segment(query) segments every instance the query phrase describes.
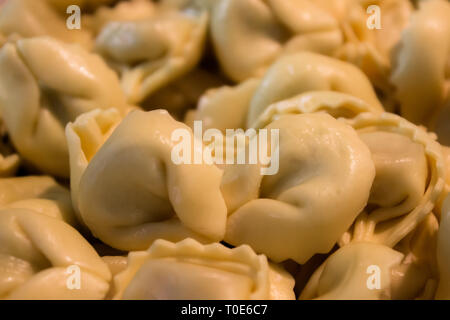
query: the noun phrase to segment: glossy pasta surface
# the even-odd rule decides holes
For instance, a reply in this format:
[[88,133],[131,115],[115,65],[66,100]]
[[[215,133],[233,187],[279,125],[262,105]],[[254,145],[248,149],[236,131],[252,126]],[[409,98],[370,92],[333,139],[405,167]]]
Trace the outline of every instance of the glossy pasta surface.
[[371,300],[450,300],[450,1],[439,0],[0,0],[0,300]]

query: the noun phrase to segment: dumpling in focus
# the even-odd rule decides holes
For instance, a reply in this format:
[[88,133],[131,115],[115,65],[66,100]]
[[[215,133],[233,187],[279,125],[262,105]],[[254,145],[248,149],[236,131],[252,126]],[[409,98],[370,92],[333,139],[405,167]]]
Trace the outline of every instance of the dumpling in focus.
[[188,149],[193,156],[193,133],[189,127],[175,120],[164,110],[145,112],[136,110],[128,114],[122,121],[107,111],[83,115],[73,124],[68,126],[67,132],[73,177],[72,198],[82,223],[86,225],[96,237],[112,247],[122,250],[144,250],[156,240],[160,238],[172,241],[179,241],[189,237],[205,242],[221,241],[225,233],[227,210],[220,188],[222,171],[213,164],[193,164],[176,163],[172,155],[176,142],[172,137],[178,132],[191,142]]
[[250,200],[232,212],[228,220],[225,241],[233,245],[249,244],[256,252],[265,254],[272,260],[278,262],[291,259],[300,264],[304,263],[316,253],[327,253],[363,209],[366,205],[375,174],[375,169],[369,150],[351,127],[325,114],[311,113],[313,114],[285,115],[274,121],[263,129],[279,131],[279,142],[269,142],[268,153],[273,155],[277,151],[279,158],[272,156],[271,162],[279,162],[279,170],[272,175],[265,175],[257,186],[257,199]]

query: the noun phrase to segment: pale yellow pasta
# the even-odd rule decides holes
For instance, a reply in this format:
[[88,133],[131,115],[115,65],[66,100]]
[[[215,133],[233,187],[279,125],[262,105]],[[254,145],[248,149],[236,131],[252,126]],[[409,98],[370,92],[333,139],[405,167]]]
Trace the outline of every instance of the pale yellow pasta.
[[[106,24],[102,29],[96,40],[96,50],[113,66],[118,70],[121,76],[122,87],[130,103],[139,103],[158,90],[191,71],[198,62],[201,57],[207,30],[208,14],[205,10],[195,10],[191,8],[179,8],[163,2],[158,7],[153,15],[147,18],[135,21],[112,21]],[[121,40],[127,38],[126,42]]]
[[205,129],[210,128],[220,129],[223,133],[228,129],[246,128],[246,119],[251,99],[253,95],[260,83],[260,80],[255,78],[247,80],[233,87],[225,86],[208,90],[203,94],[198,102],[197,109],[187,114],[185,121],[189,126],[193,127],[193,121],[201,121]]
[[19,166],[20,162],[20,157],[16,154],[12,154],[8,155],[0,155],[0,177],[6,177],[13,176],[17,170]]
[[[378,89],[382,90],[384,94],[392,95],[392,89],[389,83],[389,76],[391,69],[391,52],[393,48],[398,42],[402,32],[408,23],[413,7],[409,0],[384,0],[362,1],[346,0],[348,1],[338,1],[342,5],[337,5],[333,8],[332,12],[337,16],[344,34],[345,41],[344,45],[338,48],[334,54],[338,58],[352,63],[360,68],[369,78]],[[376,5],[377,11],[373,11],[372,5]],[[376,20],[379,14],[379,21]],[[375,25],[378,21],[380,25]]]
[[110,271],[112,276],[112,280],[110,283],[110,287],[108,292],[106,296],[105,295],[105,300],[111,300],[112,298],[116,293],[114,279],[115,276],[126,269],[128,264],[128,261],[126,256],[103,256],[102,259],[107,265]]
[[429,300],[433,299],[436,292],[439,277],[437,265],[437,252],[436,252],[439,224],[434,214],[430,213],[418,226],[415,230],[405,237],[394,249],[401,252],[405,255],[401,264],[392,268],[391,283],[391,299],[424,299]]
[[214,45],[216,54],[225,73],[232,79],[236,81],[242,81],[254,77],[262,76],[267,68],[276,58],[281,53],[283,40],[287,35],[266,3],[260,0],[221,0],[214,3],[211,15],[211,25],[210,25],[212,41]]
[[287,99],[269,105],[253,124],[251,127],[256,128],[262,128],[284,115],[322,112],[327,113],[336,118],[352,118],[364,112],[370,112],[376,114],[382,113],[379,109],[368,104],[364,101],[351,95],[332,91],[309,91]]
[[0,51],[0,109],[5,125],[13,144],[24,159],[26,161],[44,172],[63,177],[69,177],[69,159],[64,130],[66,123],[73,120],[81,113],[98,108],[116,108],[123,111],[127,106],[116,75],[105,64],[98,56],[90,53],[78,46],[59,42],[51,38],[44,37],[19,40],[15,43],[7,43]]
[[12,299],[181,300],[417,300],[450,299],[450,2],[446,0],[0,0],[0,300]]
[[379,102],[370,82],[364,74],[357,68],[351,64],[321,55],[307,52],[295,54],[286,56],[281,58],[269,68],[255,92],[251,101],[247,118],[247,126],[251,126],[270,104],[295,96],[304,92],[316,90],[327,90],[347,93],[361,99],[370,105],[373,109],[384,110],[380,102]]
[[154,2],[147,0],[132,0],[130,1],[124,1],[117,3],[114,7],[104,6],[99,7],[93,15],[87,15],[82,18],[86,20],[87,27],[95,34],[98,34],[107,23],[114,21],[137,21],[149,18],[155,14],[156,6]]
[[436,240],[438,225],[436,218],[430,213],[425,220],[420,224],[418,228],[404,239],[398,248],[392,249],[383,245],[366,242],[353,242],[337,250],[314,272],[301,294],[299,299],[361,299],[365,300],[396,299],[433,299],[436,288],[437,279],[436,260]]
[[434,112],[441,106],[445,99],[449,86],[450,64],[450,2],[443,0],[420,1],[420,7],[412,16],[408,27],[404,32],[395,54],[394,65],[391,77],[391,82],[396,88],[396,97],[400,104],[400,112],[403,117],[415,123],[422,124],[429,124]]
[[233,245],[248,244],[257,252],[265,254],[274,261],[282,261],[290,258],[299,263],[305,263],[314,253],[327,253],[365,206],[367,202],[375,171],[369,150],[351,127],[338,121],[326,114],[285,115],[264,128],[268,130],[279,129],[279,144],[270,146],[269,150],[276,147],[279,152],[279,170],[276,174],[263,177],[258,191],[260,197],[244,204],[231,214],[228,220],[225,240]]
[[203,245],[192,239],[187,239],[177,243],[173,243],[158,239],[147,251],[131,252],[128,257],[128,265],[124,271],[115,276],[114,281],[117,292],[113,299],[167,299],[171,300],[182,299],[218,299],[222,300],[235,299],[294,299],[293,287],[294,283],[292,276],[277,266],[270,266],[265,255],[256,255],[248,245],[230,249],[218,243]]
[[[402,262],[403,254],[388,247],[378,244],[359,242],[355,242],[341,248],[330,256],[314,273],[299,298],[302,299],[317,299],[334,300],[344,299],[358,300],[356,299],[370,300],[389,299],[391,280],[391,269]],[[379,289],[372,288],[368,285],[372,271],[368,274],[369,266],[376,266],[380,280]]]
[[[6,0],[0,11],[0,32],[5,36],[17,36],[25,38],[44,36],[50,36],[67,43],[77,43],[87,48],[91,48],[93,41],[90,34],[82,28],[82,29],[69,30],[66,25],[66,20],[69,16],[63,16],[47,4],[45,0]],[[66,14],[67,5],[61,14]],[[67,2],[74,2],[71,0]]]
[[78,192],[78,199],[74,199],[82,220],[96,237],[112,247],[123,250],[144,250],[154,241],[159,238],[176,241],[189,237],[193,237],[204,242],[209,242],[222,240],[225,232],[227,210],[220,188],[222,171],[214,165],[175,164],[172,160],[172,149],[176,142],[170,139],[174,130],[181,129],[193,139],[192,131],[188,126],[176,121],[165,110],[157,110],[149,112],[134,111],[127,115],[97,152],[91,159],[81,176]]
[[70,163],[70,187],[73,206],[79,221],[84,224],[84,223],[79,211],[78,204],[79,185],[81,177],[92,158],[111,134],[124,117],[115,109],[102,110],[98,109],[80,115],[73,123],[66,124],[66,135],[69,153]]
[[12,203],[28,199],[40,198],[41,199],[65,199],[64,202],[67,202],[70,208],[70,199],[67,200],[68,190],[57,183],[54,178],[47,176],[26,176],[24,177],[12,177],[0,179],[0,207],[8,206]]
[[[0,270],[0,298],[7,299],[103,299],[109,288],[110,272],[105,264],[86,240],[74,229],[63,221],[37,212],[29,209],[3,208],[0,212]],[[80,289],[70,289],[70,266],[76,266],[80,272]]]
[[[432,211],[442,192],[445,182],[445,164],[440,146],[429,133],[396,115],[388,113],[377,115],[366,113],[352,119],[345,120],[357,130],[361,138],[371,150],[376,169],[376,176],[368,203],[369,205],[356,221],[352,232],[354,241],[367,241],[379,243],[392,247],[417,227],[420,222]],[[346,244],[350,239],[347,234],[342,241]]]
[[445,185],[437,203],[434,211],[437,215],[439,217],[441,216],[442,208],[443,203],[445,199],[450,192],[450,147],[442,146],[442,153],[444,158],[445,164],[446,173],[445,180]]
[[58,184],[52,177],[46,176],[27,176],[25,177],[16,177],[0,179],[0,208],[13,208],[28,209],[51,217],[60,219],[73,226],[77,226],[77,222],[75,216],[72,206],[69,190]]

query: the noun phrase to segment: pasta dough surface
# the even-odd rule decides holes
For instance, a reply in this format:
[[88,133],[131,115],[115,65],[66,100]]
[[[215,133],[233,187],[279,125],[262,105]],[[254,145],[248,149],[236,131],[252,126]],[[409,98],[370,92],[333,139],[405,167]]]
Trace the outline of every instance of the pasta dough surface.
[[264,255],[256,255],[248,245],[230,249],[218,243],[203,245],[192,239],[187,239],[177,243],[172,243],[162,240],[156,241],[147,251],[131,252],[128,257],[128,266],[124,271],[115,276],[114,280],[117,291],[114,299],[218,299],[223,300],[234,299],[293,299],[293,279],[288,273],[278,267],[270,266]]
[[270,130],[279,129],[279,145],[271,145],[270,148],[279,148],[279,172],[272,176],[263,176],[259,191],[259,198],[250,201],[238,208],[228,219],[226,241],[234,245],[249,244],[254,250],[265,254],[274,261],[282,261],[290,258],[299,263],[303,263],[316,253],[327,253],[342,234],[350,225],[366,204],[375,173],[374,166],[368,149],[360,139],[352,128],[334,119],[326,114],[285,115],[264,128]]
[[227,209],[220,188],[222,171],[214,165],[202,164],[175,164],[172,159],[172,149],[176,143],[171,138],[175,129],[182,129],[188,133],[192,142],[193,134],[189,127],[175,120],[164,110],[145,112],[136,110],[127,115],[93,157],[90,161],[80,179],[77,204],[82,220],[96,237],[115,248],[123,250],[143,250],[158,238],[176,241],[189,237],[193,237],[204,242],[222,241],[225,231]]
[[19,40],[15,43],[9,43],[0,48],[0,67],[2,71],[0,78],[0,110],[7,130],[15,147],[23,158],[41,171],[63,177],[69,177],[69,160],[64,128],[67,122],[72,121],[83,112],[98,108],[116,108],[123,111],[127,106],[116,76],[97,55],[92,54],[73,44],[65,44],[51,38],[44,37]]

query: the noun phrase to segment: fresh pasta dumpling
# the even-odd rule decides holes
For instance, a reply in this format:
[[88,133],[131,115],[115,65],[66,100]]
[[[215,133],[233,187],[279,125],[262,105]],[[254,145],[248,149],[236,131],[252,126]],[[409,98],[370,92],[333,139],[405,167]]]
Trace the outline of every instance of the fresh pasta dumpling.
[[307,91],[318,90],[327,90],[347,93],[363,100],[375,109],[384,110],[376,95],[370,82],[364,74],[356,67],[348,63],[344,62],[318,54],[306,52],[290,55],[281,58],[269,68],[255,92],[250,104],[249,111],[247,118],[247,126],[251,126],[270,104],[292,97]]
[[[350,95],[332,91],[308,91],[292,98],[277,102],[269,106],[260,116],[250,129],[261,129],[283,116],[289,115],[321,112],[322,113],[327,113],[335,118],[352,118],[361,113],[367,112],[380,113],[378,109],[370,106],[362,100]],[[221,188],[227,204],[228,212],[232,212],[245,203],[258,197],[258,191],[262,178],[260,173],[261,168],[260,164],[249,164],[241,165],[225,165]],[[220,121],[224,123],[228,120],[225,115],[212,123],[216,124]],[[229,93],[231,98],[234,91],[230,89]],[[206,122],[209,118],[204,117],[202,120]],[[201,113],[201,108],[198,108],[197,114]],[[215,109],[208,109],[209,112]],[[224,127],[221,131],[226,131]]]
[[192,8],[180,8],[163,2],[158,5],[154,15],[144,19],[125,21],[112,21],[106,24],[102,29],[96,40],[96,49],[121,75],[122,87],[130,103],[137,103],[141,102],[158,90],[191,71],[201,58],[206,37],[208,14],[205,10]]
[[232,213],[228,220],[225,241],[234,245],[249,244],[256,252],[263,253],[276,262],[291,259],[299,263],[304,263],[314,254],[328,252],[366,205],[375,173],[375,169],[369,150],[351,127],[325,114],[312,114],[286,115],[264,127],[269,131],[279,129],[279,144],[275,145],[270,144],[269,150],[275,147],[279,154],[279,172],[273,175],[263,176],[259,189],[259,198],[249,201]]
[[52,177],[46,176],[28,176],[24,177],[18,177],[4,178],[0,179],[0,208],[12,208],[29,209],[46,215],[52,217],[60,219],[73,226],[77,226],[77,223],[73,209],[69,190],[58,184]]
[[69,159],[64,130],[66,123],[73,120],[79,115],[87,111],[98,108],[115,108],[121,111],[125,110],[127,105],[117,77],[98,56],[90,53],[78,46],[59,42],[50,38],[45,37],[19,40],[15,43],[7,43],[0,51],[0,110],[6,128],[13,144],[25,161],[43,172],[62,177],[69,177]]
[[[48,216],[30,209],[8,208],[1,208],[0,213],[0,271],[0,298],[7,299],[103,299],[109,288],[109,283],[111,276],[109,269],[86,240],[73,228],[62,220]],[[72,272],[70,268],[79,269],[79,285],[76,289],[71,286],[71,277]]]
[[[126,269],[128,264],[127,257],[125,256],[102,256],[102,260],[106,263],[111,273],[112,277],[112,280],[118,274]],[[115,285],[114,281],[111,281],[109,290],[105,297],[105,300],[111,300],[115,294],[116,292]]]
[[287,52],[302,51],[311,51],[328,55],[332,54],[338,47],[342,45],[344,40],[338,17],[333,14],[332,10],[335,5],[328,0],[321,1],[313,0],[298,0],[294,1],[286,0],[269,0],[268,3],[272,11],[281,24],[290,31],[290,37],[284,45],[283,54]]
[[248,128],[257,126],[258,119],[270,105],[310,91],[331,91],[345,93],[363,101],[367,105],[371,112],[380,112],[384,110],[376,95],[375,91],[367,78],[359,69],[348,63],[318,54],[308,52],[296,53],[298,54],[286,55],[279,59],[268,69],[263,78],[252,78],[233,87],[223,87],[207,91],[200,99],[196,110],[189,113],[186,120],[189,124],[194,120],[203,120],[205,127],[213,127],[222,130],[229,128]]
[[400,104],[400,112],[403,117],[417,124],[428,125],[434,114],[442,105],[449,90],[450,84],[450,3],[444,0],[432,0],[428,1],[421,1],[419,9],[413,14],[409,25],[403,34],[395,53],[394,64],[391,80],[396,89],[396,97]]
[[[376,174],[367,207],[356,221],[353,227],[353,240],[376,242],[392,247],[417,227],[420,222],[433,210],[444,188],[446,169],[441,147],[429,133],[395,114],[385,113],[378,115],[364,113],[353,119],[345,120],[358,131],[360,137],[371,151],[376,170]],[[347,238],[344,243],[351,239]]]
[[[6,36],[16,36],[26,38],[45,36],[50,36],[67,43],[77,43],[87,48],[92,47],[92,42],[91,35],[83,29],[77,30],[69,30],[66,25],[65,17],[61,16],[55,9],[48,5],[45,0],[7,0],[2,5],[0,2],[0,33]],[[62,14],[66,13],[65,8]],[[74,2],[71,0],[67,2]]]
[[79,186],[81,177],[94,155],[108,138],[123,118],[121,114],[115,109],[110,109],[104,110],[96,109],[81,115],[72,123],[68,123],[66,127],[66,135],[69,153],[70,171],[70,187],[73,207],[80,223],[84,224],[78,208],[78,202]]
[[298,299],[329,299],[333,300],[352,299],[374,300],[387,299],[433,299],[435,293],[437,280],[436,255],[436,246],[438,223],[433,214],[429,214],[425,220],[409,235],[402,242],[398,247],[393,249],[387,246],[363,241],[353,242],[337,250],[315,271]]
[[394,249],[403,253],[404,257],[401,264],[392,269],[391,284],[391,299],[424,299],[429,300],[434,298],[436,292],[439,275],[438,277],[437,257],[436,250],[439,224],[434,214],[430,213],[417,227],[417,228],[403,239]]
[[206,91],[201,97],[198,102],[197,109],[189,112],[186,117],[185,122],[192,127],[194,121],[201,121],[205,129],[214,128],[224,132],[228,129],[246,128],[246,119],[252,96],[260,84],[260,79],[254,78],[245,81],[235,86],[224,86]]
[[[299,298],[302,299],[319,299],[332,300],[347,299],[354,300],[360,299],[367,300],[390,299],[391,273],[392,268],[400,264],[405,255],[386,246],[371,243],[357,242],[344,246],[330,256],[314,273]],[[373,272],[379,277],[379,283],[370,281],[370,277]],[[378,288],[374,287],[378,284]]]
[[322,112],[328,113],[335,118],[353,118],[362,113],[369,112],[376,114],[382,113],[378,108],[370,105],[361,99],[348,94],[332,91],[309,91],[287,99],[269,105],[253,124],[252,128],[262,128],[284,115],[295,114],[300,114]]
[[408,23],[413,7],[409,0],[372,0],[366,1],[344,0],[346,1],[336,1],[331,10],[340,22],[341,28],[345,39],[345,43],[335,51],[333,55],[338,58],[352,63],[357,66],[367,75],[374,85],[385,94],[389,95],[393,92],[389,82],[389,76],[391,69],[391,52],[393,48],[398,42],[402,32]]
[[278,300],[296,299],[293,291],[294,281],[289,273],[277,266],[271,266],[264,255],[258,255],[249,247],[244,245],[233,249],[228,248],[218,243],[203,245],[192,239],[186,239],[177,243],[173,243],[158,239],[147,251],[129,252],[127,269],[113,277],[116,290],[115,299],[133,299],[144,300],[163,299],[174,300],[183,299],[234,300],[238,299],[249,300]]
[[[221,241],[225,233],[227,210],[220,188],[222,176],[222,170],[212,164],[176,164],[172,159],[172,150],[177,142],[171,139],[176,129],[186,134],[185,138],[193,142],[194,137],[191,129],[182,123],[176,121],[164,110],[145,112],[136,110],[127,115],[93,156],[93,152],[105,136],[101,131],[102,125],[108,123],[104,128],[110,128],[108,121],[102,122],[105,118],[97,117],[97,123],[88,121],[83,125],[82,121],[73,124],[74,132],[81,137],[81,147],[86,149],[87,157],[82,156],[83,150],[74,153],[74,165],[81,158],[81,167],[87,166],[83,173],[76,173],[80,180],[77,195],[73,200],[83,223],[101,240],[112,247],[123,250],[144,250],[154,241],[159,238],[177,242],[190,236],[203,242]],[[69,137],[69,143],[80,143],[80,139],[73,139]]]
[[281,53],[282,47],[282,41],[288,36],[266,3],[260,0],[221,0],[214,3],[212,8],[211,21],[211,35],[215,50],[217,56],[225,73],[232,79],[236,81],[242,81],[254,77],[262,76],[267,68],[276,58]]

